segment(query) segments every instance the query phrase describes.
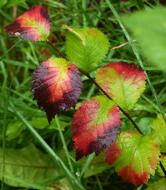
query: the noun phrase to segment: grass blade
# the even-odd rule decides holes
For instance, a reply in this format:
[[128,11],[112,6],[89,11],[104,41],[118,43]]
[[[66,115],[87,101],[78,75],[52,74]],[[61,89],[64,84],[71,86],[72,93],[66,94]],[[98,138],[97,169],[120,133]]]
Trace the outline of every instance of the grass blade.
[[84,190],[84,188],[76,178],[70,171],[61,159],[53,150],[43,139],[38,133],[31,125],[21,113],[17,111],[12,103],[10,103],[12,111],[15,113],[18,118],[22,121],[32,134],[38,141],[47,152],[59,166],[63,169],[67,176],[69,180],[69,181],[73,187],[73,189],[82,190]]

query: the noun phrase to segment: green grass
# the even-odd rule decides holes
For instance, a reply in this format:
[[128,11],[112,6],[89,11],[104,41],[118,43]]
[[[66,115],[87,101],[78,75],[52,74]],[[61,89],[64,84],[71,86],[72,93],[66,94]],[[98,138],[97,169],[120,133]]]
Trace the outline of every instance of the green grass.
[[[67,1],[43,0],[23,1],[18,4],[13,0],[13,5],[6,3],[0,10],[0,105],[0,143],[3,150],[3,163],[5,163],[5,149],[11,148],[16,149],[22,148],[32,143],[39,149],[50,156],[53,164],[58,165],[63,171],[63,176],[53,180],[56,186],[67,183],[67,189],[81,190],[102,190],[106,189],[119,190],[138,190],[145,189],[145,185],[137,188],[124,182],[115,174],[113,169],[105,166],[101,158],[96,158],[93,154],[85,158],[78,162],[75,161],[75,156],[73,151],[70,128],[71,122],[71,118],[74,112],[74,109],[60,115],[54,119],[53,123],[49,126],[46,120],[46,116],[44,112],[38,109],[35,101],[33,100],[31,90],[31,77],[34,70],[41,61],[46,59],[54,53],[57,57],[61,51],[64,56],[64,34],[63,25],[86,27],[98,27],[109,37],[111,46],[107,56],[101,65],[114,61],[126,61],[132,63],[136,63],[144,68],[148,77],[146,90],[140,99],[134,111],[130,113],[133,119],[139,122],[144,117],[154,117],[156,113],[160,112],[162,114],[166,112],[166,88],[165,86],[166,78],[163,72],[157,70],[146,62],[134,45],[132,38],[123,25],[119,16],[123,13],[127,14],[133,11],[142,9],[148,6],[151,7],[155,6],[160,1],[136,0],[127,1],[91,0],[73,0]],[[23,41],[13,37],[9,37],[4,31],[4,27],[12,21],[16,15],[18,16],[29,7],[36,4],[44,4],[48,6],[50,15],[52,22],[52,33],[50,36],[50,41],[55,48],[44,43],[35,43]],[[80,100],[86,99],[99,93],[95,86],[83,75],[84,85],[84,89],[81,95]],[[30,188],[23,188],[10,186],[2,176],[1,178],[1,190],[7,190],[36,189],[36,186],[30,185]],[[5,170],[6,164],[0,164],[0,177]],[[113,48],[124,43],[127,45],[115,49]],[[128,120],[124,117],[124,125],[128,124]],[[85,177],[88,173],[92,172],[89,177]],[[65,180],[62,184],[61,180]]]

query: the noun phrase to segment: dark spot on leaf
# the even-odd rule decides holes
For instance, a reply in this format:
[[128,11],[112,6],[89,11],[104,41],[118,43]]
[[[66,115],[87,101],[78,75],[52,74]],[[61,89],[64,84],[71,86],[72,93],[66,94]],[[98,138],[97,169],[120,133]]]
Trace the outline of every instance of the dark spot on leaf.
[[94,152],[97,156],[102,150],[106,149],[115,142],[116,138],[120,131],[120,128],[119,127],[115,127],[111,129],[108,129],[110,130],[104,132],[103,136],[101,136],[97,137],[96,141],[91,142],[88,147],[88,150],[86,154],[83,153],[85,152],[77,151],[76,152],[76,159],[78,160],[82,157]]

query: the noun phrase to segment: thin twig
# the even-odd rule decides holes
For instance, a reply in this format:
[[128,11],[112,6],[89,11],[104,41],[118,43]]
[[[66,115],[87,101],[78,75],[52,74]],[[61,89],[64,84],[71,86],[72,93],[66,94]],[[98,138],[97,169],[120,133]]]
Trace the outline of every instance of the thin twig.
[[117,46],[112,47],[111,50],[113,50],[121,48],[127,45],[129,43],[127,42],[124,43]]
[[[102,88],[90,75],[90,74],[86,72],[81,69],[79,69],[81,73],[88,77],[88,79],[92,81],[92,83],[94,83],[98,89],[102,91],[104,95],[108,98],[116,103],[114,100],[112,100],[112,99]],[[128,119],[133,125],[138,132],[143,135],[142,131],[140,130],[138,126],[128,113],[124,110],[123,111],[123,107],[122,109],[118,104],[118,106],[120,110]]]
[[56,51],[58,56],[62,57],[63,59],[64,56],[62,52],[60,51],[59,50],[56,46],[52,45],[53,44],[49,41],[47,41],[48,46],[52,48],[51,49]]
[[63,28],[68,30],[68,31],[72,33],[76,36],[77,36],[80,41],[81,41],[84,46],[85,46],[85,41],[81,35],[73,29],[70,27],[66,25],[63,25]]
[[[119,49],[129,44],[129,42],[125,42],[117,46],[112,47],[111,50],[111,51],[114,50]],[[135,42],[135,40],[132,41]]]

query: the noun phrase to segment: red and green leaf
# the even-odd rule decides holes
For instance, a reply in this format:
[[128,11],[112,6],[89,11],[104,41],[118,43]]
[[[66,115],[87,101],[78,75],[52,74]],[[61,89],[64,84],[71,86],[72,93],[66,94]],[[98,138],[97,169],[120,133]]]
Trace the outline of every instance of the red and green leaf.
[[26,40],[37,41],[46,41],[49,35],[50,31],[50,22],[47,9],[46,7],[39,5],[31,7],[28,11],[27,11],[20,16],[11,24],[5,27],[6,31],[6,32],[12,35],[19,36]]
[[40,108],[44,109],[47,114],[48,121],[50,122],[55,115],[61,111],[66,111],[71,107],[75,105],[79,97],[81,92],[82,84],[79,71],[75,65],[70,63],[64,59],[60,58],[51,57],[50,59],[42,63],[36,70],[33,74],[32,87],[32,88],[34,95],[34,99],[36,99],[38,104]]
[[96,155],[100,153],[102,150],[107,148],[115,141],[116,137],[119,132],[120,122],[120,116],[118,107],[110,100],[107,98],[103,96],[96,96],[89,100],[84,101],[74,115],[72,123],[72,133],[74,144],[76,151],[76,158],[78,159],[91,153],[95,151]]
[[159,160],[159,153],[160,155],[159,147],[153,140],[153,139],[147,136],[142,136],[136,132],[122,132],[115,143],[111,145],[107,152],[106,157],[106,162],[114,166],[116,171],[117,171],[119,176],[120,176],[127,182],[129,182],[137,186],[141,184],[147,183],[148,180],[151,174],[153,175],[157,166],[157,164]]
[[102,68],[98,69],[96,77],[97,82],[103,89],[117,104],[123,108],[123,109],[128,110],[132,109],[134,105],[137,101],[141,94],[144,90],[145,86],[145,80],[146,78],[144,72],[135,65],[128,64],[126,63],[115,62],[105,66]]

